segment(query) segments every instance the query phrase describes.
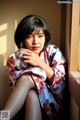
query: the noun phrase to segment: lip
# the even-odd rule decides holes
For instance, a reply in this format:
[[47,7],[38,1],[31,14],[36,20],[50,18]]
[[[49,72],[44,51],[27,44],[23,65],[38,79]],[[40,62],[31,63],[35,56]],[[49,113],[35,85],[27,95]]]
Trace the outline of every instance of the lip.
[[34,45],[33,50],[37,50],[41,47],[36,46],[35,47]]

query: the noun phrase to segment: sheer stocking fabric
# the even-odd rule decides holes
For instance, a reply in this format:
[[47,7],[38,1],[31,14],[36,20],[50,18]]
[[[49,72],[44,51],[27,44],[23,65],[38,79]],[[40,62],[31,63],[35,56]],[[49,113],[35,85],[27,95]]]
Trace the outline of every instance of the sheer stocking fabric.
[[[19,79],[14,89],[7,102],[4,108],[4,110],[9,110],[10,112],[10,118],[12,119],[17,113],[21,108],[23,105],[26,99],[26,97],[30,89],[35,88],[35,85],[31,77],[27,75],[22,75]],[[28,102],[28,99],[27,100]],[[25,117],[26,119],[26,116]]]
[[35,90],[30,90],[26,99],[25,104],[25,120],[42,120],[41,114],[41,110],[40,105],[37,94]]

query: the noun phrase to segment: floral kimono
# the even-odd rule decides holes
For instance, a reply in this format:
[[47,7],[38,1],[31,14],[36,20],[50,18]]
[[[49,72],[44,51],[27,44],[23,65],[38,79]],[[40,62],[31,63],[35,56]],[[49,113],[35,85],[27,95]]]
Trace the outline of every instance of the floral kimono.
[[62,99],[63,93],[65,86],[65,60],[60,50],[57,46],[49,44],[47,48],[40,54],[40,59],[46,63],[46,64],[52,68],[54,72],[53,77],[53,81],[52,83],[48,80],[47,75],[44,70],[43,70],[39,67],[35,67],[29,64],[24,64],[24,63],[20,58],[24,53],[24,51],[19,50],[14,53],[11,55],[10,56],[7,61],[7,68],[9,75],[10,83],[10,87],[13,88],[14,88],[17,82],[19,77],[23,74],[30,74],[32,77],[35,83],[37,88],[37,92],[42,109],[45,111],[50,119],[51,120],[53,120],[57,115],[60,111],[62,107]]

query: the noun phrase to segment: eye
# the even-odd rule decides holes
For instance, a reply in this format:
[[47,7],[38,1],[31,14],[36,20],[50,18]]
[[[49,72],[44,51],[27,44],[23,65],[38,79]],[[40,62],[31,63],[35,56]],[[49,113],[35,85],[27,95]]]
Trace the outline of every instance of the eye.
[[31,39],[32,37],[32,35],[28,35],[27,38],[27,39]]
[[44,34],[39,34],[38,37],[40,38],[44,37]]

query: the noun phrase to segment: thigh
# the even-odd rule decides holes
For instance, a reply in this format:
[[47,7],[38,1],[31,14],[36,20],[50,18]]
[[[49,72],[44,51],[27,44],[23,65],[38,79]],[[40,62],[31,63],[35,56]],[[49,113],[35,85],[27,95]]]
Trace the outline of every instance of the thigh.
[[29,119],[34,120],[42,120],[41,109],[41,108],[37,94],[36,90],[33,89],[29,91],[27,97],[26,96],[25,107],[25,118],[31,120]]
[[[25,102],[26,102],[26,109],[28,104],[30,107],[31,104],[31,109],[34,111],[35,110],[38,116],[38,119],[47,120],[48,119],[49,120],[49,118],[46,113],[42,108],[40,104],[36,90],[37,89],[33,89],[29,91],[28,94],[27,98]],[[40,119],[39,117],[40,115]],[[28,102],[29,102],[30,103],[28,103]],[[39,114],[38,115],[38,113],[39,113]]]
[[36,87],[33,80],[31,76],[27,74],[22,74],[24,75],[21,75],[17,81],[16,86],[18,87],[22,86],[23,88],[27,88],[29,90]]
[[[27,107],[27,105],[31,105],[32,104],[33,105],[37,103],[38,103],[40,106],[38,97],[37,93],[36,88],[30,90],[29,91],[26,98],[25,104]],[[30,104],[28,104],[28,103],[29,103]]]

